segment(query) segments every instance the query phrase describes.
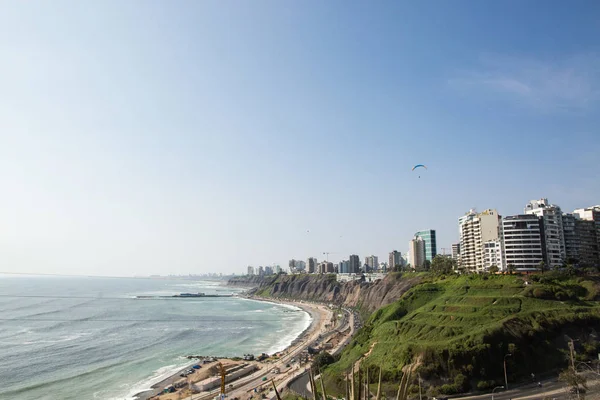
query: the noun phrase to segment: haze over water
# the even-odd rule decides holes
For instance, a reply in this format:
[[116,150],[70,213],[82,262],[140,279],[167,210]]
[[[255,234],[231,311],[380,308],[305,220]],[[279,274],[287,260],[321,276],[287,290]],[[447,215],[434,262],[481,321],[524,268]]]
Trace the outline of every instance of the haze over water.
[[183,292],[197,292],[226,294],[240,291],[209,282],[115,278],[60,277],[22,277],[0,276],[0,358],[0,399],[117,399],[130,398],[141,390],[191,362],[183,357],[190,354],[225,356],[234,356],[246,353],[276,352],[284,348],[310,324],[310,318],[306,313],[284,306],[236,298],[219,298],[148,300],[134,299],[135,295],[171,295]]

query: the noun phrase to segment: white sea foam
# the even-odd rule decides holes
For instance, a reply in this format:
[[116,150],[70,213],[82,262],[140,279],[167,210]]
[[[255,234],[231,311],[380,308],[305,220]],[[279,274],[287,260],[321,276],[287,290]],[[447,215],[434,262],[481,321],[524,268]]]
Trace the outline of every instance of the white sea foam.
[[[175,364],[158,368],[149,378],[139,381],[124,391],[125,395],[121,395],[110,398],[106,400],[135,400],[137,395],[142,392],[152,390],[153,385],[163,380],[176,373],[190,364],[189,360],[186,360],[187,362],[179,364]],[[101,392],[94,393],[94,398],[102,399],[106,399],[106,395]]]

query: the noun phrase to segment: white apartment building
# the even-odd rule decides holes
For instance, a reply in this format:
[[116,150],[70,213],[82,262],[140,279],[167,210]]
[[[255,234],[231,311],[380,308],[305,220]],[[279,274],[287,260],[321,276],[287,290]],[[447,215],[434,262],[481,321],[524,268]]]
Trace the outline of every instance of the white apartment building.
[[477,214],[474,210],[471,210],[462,217],[459,218],[460,242],[460,257],[459,262],[461,267],[473,272],[482,272],[486,270],[484,262],[485,258],[485,250],[484,243],[499,240],[499,223],[500,217],[495,209],[488,209]]
[[488,241],[484,243],[484,265],[483,263],[484,270],[488,271],[490,267],[494,266],[498,267],[500,271],[505,271],[504,258],[502,244],[501,239]]
[[525,207],[525,214],[535,215],[541,218],[545,245],[545,260],[549,268],[557,267],[561,267],[566,259],[566,253],[562,220],[562,212],[559,206],[555,205],[549,204],[547,199],[531,200]]
[[409,242],[409,262],[412,268],[417,268],[423,266],[425,259],[425,243],[421,237],[416,237]]
[[539,263],[544,259],[543,252],[543,241],[540,218],[535,215],[528,214],[524,215],[509,216],[502,219],[502,236],[504,248],[504,265],[508,268],[509,264],[517,271],[527,271],[535,270],[539,267]]

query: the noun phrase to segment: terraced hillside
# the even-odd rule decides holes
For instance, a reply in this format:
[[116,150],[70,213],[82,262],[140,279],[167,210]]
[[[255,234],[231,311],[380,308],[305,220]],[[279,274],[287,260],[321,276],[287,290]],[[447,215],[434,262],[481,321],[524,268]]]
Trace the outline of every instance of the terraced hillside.
[[548,274],[544,277],[536,276],[527,285],[524,279],[516,276],[468,276],[437,278],[432,276],[410,290],[398,301],[376,311],[346,349],[337,363],[331,365],[326,372],[328,385],[332,391],[341,390],[344,375],[356,361],[362,358],[361,367],[383,368],[383,378],[391,392],[396,391],[402,374],[410,366],[415,371],[413,379],[415,384],[417,372],[425,380],[431,394],[441,393],[450,394],[503,383],[503,361],[507,353],[507,366],[509,382],[523,380],[531,374],[566,366],[567,338],[580,339],[576,342],[578,357],[596,356],[599,350],[600,330],[600,304],[598,300],[598,284],[591,278],[573,278],[556,274]]

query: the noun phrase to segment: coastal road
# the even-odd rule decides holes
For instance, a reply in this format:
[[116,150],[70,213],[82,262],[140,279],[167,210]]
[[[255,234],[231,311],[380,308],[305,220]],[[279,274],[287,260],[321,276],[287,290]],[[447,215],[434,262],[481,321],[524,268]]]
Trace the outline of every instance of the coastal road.
[[[563,382],[559,382],[556,378],[546,380],[542,381],[542,387],[538,387],[537,383],[533,383],[525,385],[506,391],[496,390],[493,397],[494,400],[541,400],[545,398],[560,400],[577,400],[577,394],[571,394],[568,390]],[[588,386],[589,390],[585,395],[585,399],[595,398],[599,398],[600,381],[597,375],[588,375]],[[491,394],[482,395],[461,397],[453,398],[457,400],[492,400]],[[580,397],[583,400],[584,396]]]
[[[324,324],[328,322],[331,318],[332,314],[331,310],[324,306],[316,306],[322,311],[315,311],[313,306],[310,307],[314,309],[311,313],[315,324],[316,329],[308,334],[308,337],[302,338],[294,345],[289,348],[279,360],[273,363],[264,363],[262,369],[254,373],[248,377],[242,378],[232,383],[235,387],[227,394],[230,399],[236,397],[246,400],[254,394],[253,389],[263,386],[271,385],[270,380],[273,379],[281,383],[282,378],[286,383],[298,374],[302,373],[305,369],[295,369],[296,363],[291,363],[292,359],[297,357],[311,344],[321,335],[329,334],[330,331],[323,328]],[[216,389],[210,392],[195,394],[193,398],[199,400],[206,400],[213,399],[219,394],[220,390]],[[277,374],[271,372],[274,367],[284,371],[287,364],[291,364],[292,368],[284,372]],[[336,325],[332,330],[338,329]],[[262,380],[266,377],[267,381]]]

